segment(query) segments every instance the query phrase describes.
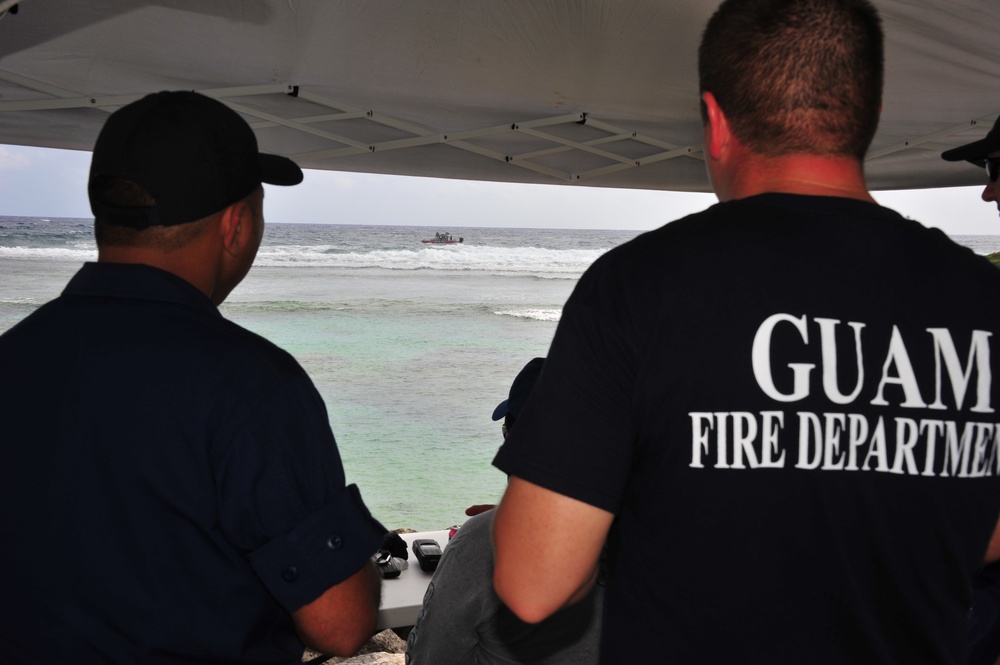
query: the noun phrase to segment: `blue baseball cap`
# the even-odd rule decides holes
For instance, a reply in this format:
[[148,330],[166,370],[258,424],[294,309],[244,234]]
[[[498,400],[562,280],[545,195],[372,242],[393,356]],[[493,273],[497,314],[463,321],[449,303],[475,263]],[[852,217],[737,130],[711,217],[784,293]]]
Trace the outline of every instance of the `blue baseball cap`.
[[509,414],[517,417],[523,409],[542,369],[544,358],[537,357],[528,362],[515,378],[509,390],[509,397],[498,405],[492,414],[492,420],[497,421]]

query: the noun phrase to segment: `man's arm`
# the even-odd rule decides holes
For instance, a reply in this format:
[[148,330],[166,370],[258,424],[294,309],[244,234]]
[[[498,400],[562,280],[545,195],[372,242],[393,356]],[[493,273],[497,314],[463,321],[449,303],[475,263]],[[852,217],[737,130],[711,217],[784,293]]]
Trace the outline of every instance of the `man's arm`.
[[375,565],[370,561],[350,577],[330,588],[317,599],[293,612],[292,616],[299,637],[307,647],[325,654],[340,656],[350,656],[356,653],[374,633],[380,604],[381,578]]
[[542,621],[563,607],[582,599],[591,588],[596,578],[600,555],[614,516],[610,513],[585,503],[557,493],[516,477],[512,477],[494,519],[493,535],[495,554],[494,587],[501,600],[523,621],[530,623]]

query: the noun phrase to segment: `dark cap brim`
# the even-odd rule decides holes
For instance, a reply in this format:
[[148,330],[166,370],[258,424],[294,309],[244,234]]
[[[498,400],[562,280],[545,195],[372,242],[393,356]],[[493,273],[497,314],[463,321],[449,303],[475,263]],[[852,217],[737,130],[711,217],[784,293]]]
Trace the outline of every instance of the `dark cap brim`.
[[1000,117],[998,117],[989,133],[984,138],[956,148],[945,151],[941,154],[942,159],[953,162],[962,161],[967,161],[982,167],[989,154],[1000,150]]
[[946,151],[941,154],[942,159],[953,162],[964,161],[968,161],[974,163],[982,163],[986,158],[988,154],[1000,148],[995,140],[991,142],[987,139],[983,139],[978,141]]
[[277,155],[263,153],[259,153],[258,158],[261,171],[261,182],[269,184],[283,186],[293,186],[302,182],[304,177],[301,168],[289,158]]

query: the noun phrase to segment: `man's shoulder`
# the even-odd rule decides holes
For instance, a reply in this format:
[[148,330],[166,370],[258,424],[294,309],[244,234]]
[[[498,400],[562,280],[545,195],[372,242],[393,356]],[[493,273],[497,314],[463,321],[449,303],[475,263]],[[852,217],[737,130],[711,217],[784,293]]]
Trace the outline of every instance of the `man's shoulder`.
[[724,203],[716,203],[704,209],[670,221],[657,228],[641,233],[634,238],[605,253],[599,260],[630,262],[653,253],[674,252],[681,253],[686,250],[685,245],[724,240],[726,232],[731,229],[745,228],[753,222],[747,215],[754,215],[754,206],[744,200]]
[[706,209],[669,222],[655,229],[641,233],[635,237],[609,250],[595,260],[585,273],[584,278],[585,283],[596,278],[602,279],[617,276],[627,280],[642,279],[643,274],[649,272],[663,277],[675,266],[680,269],[683,262],[697,262],[714,248],[723,243],[742,218],[739,213],[727,208],[725,204],[716,204]]
[[608,266],[620,266],[630,271],[652,268],[662,270],[665,261],[693,262],[686,269],[696,268],[704,257],[753,262],[755,257],[748,250],[765,246],[776,251],[827,251],[821,244],[834,240],[845,250],[872,241],[883,243],[885,247],[906,251],[913,249],[912,242],[928,252],[946,255],[951,251],[959,260],[971,258],[971,252],[958,246],[942,232],[924,226],[876,203],[850,198],[778,193],[765,193],[747,198],[717,203],[703,210],[667,223],[656,229],[643,233],[606,253],[594,263],[601,270]]
[[265,337],[229,319],[221,317],[211,324],[211,332],[206,332],[206,343],[214,348],[220,365],[231,368],[235,371],[243,373],[254,382],[261,380],[267,381],[281,377],[288,379],[308,379],[306,372],[292,354]]
[[48,304],[53,316],[88,321],[95,331],[103,331],[108,340],[140,334],[150,349],[155,349],[164,362],[201,363],[207,372],[210,367],[245,368],[250,372],[272,367],[274,371],[284,373],[301,371],[293,357],[268,339],[230,319],[193,285],[171,272],[143,264],[87,263],[75,274],[60,297]]

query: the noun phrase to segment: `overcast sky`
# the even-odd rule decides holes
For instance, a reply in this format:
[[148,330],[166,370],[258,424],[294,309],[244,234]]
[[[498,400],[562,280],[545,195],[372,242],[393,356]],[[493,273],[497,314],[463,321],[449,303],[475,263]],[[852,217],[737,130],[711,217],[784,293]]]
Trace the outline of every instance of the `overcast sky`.
[[[648,230],[716,202],[714,195],[572,186],[493,183],[306,170],[304,183],[296,187],[266,187],[265,218],[269,223],[280,222],[434,226],[446,230],[459,227],[513,227]],[[0,145],[0,216],[91,217],[85,189],[90,153],[84,152]],[[980,199],[981,186],[939,189],[873,193],[877,200],[905,215],[953,235],[1000,234],[997,204],[986,204]]]

